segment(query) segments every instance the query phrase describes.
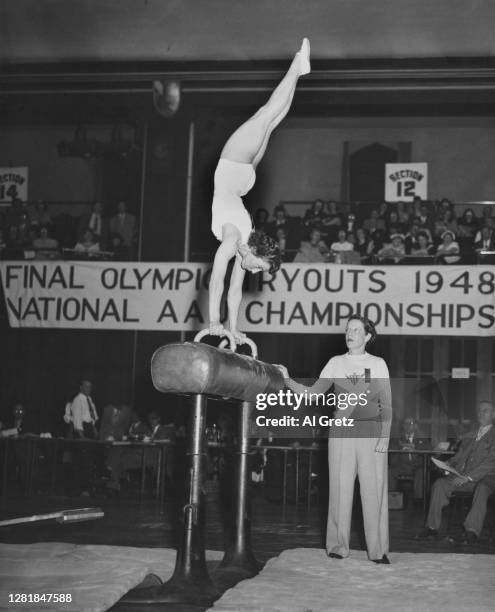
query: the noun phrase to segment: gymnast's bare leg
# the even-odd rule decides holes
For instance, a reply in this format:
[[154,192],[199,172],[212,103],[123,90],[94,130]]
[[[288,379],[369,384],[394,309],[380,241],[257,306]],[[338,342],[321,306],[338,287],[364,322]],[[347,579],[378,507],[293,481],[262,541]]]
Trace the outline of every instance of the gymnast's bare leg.
[[310,72],[309,52],[310,53],[309,41],[305,38],[299,51],[295,56],[287,73],[272,93],[267,103],[263,106],[249,119],[238,128],[227,141],[221,153],[221,158],[244,163],[249,163],[256,167],[264,155],[271,133],[280,123],[289,111],[298,81],[300,77]]

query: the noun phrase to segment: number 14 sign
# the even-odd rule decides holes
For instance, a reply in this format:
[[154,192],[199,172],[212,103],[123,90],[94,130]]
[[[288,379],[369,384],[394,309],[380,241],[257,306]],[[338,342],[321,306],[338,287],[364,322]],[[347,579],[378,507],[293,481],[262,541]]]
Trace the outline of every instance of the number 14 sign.
[[399,202],[397,201],[411,202],[417,196],[424,200],[427,199],[427,163],[393,163],[385,165],[385,200],[388,202]]

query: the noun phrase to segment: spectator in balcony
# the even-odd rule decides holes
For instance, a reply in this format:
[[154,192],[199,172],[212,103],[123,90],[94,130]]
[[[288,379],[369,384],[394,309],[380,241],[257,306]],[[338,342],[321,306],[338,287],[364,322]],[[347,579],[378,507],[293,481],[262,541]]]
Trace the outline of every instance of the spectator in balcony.
[[355,232],[357,228],[356,216],[354,213],[350,212],[347,216],[344,217],[342,225],[341,224],[342,229],[346,231],[346,233],[353,232]]
[[56,250],[57,250],[59,245],[57,240],[49,236],[49,231],[48,226],[41,226],[39,229],[39,237],[35,238],[32,244],[33,248],[37,251],[37,259],[42,259],[49,258],[51,253]]
[[135,243],[137,228],[136,217],[127,211],[127,205],[125,201],[122,200],[118,202],[117,209],[117,214],[111,218],[109,226],[111,234],[117,234],[121,236],[123,246],[130,250],[131,250]]
[[455,218],[452,210],[446,209],[440,217],[435,220],[434,231],[435,237],[439,238],[446,231],[450,231],[456,235],[458,230],[457,222]]
[[458,238],[470,238],[474,240],[475,235],[477,231],[479,223],[473,209],[469,208],[464,211],[461,217],[457,220],[458,230]]
[[[400,221],[398,213],[396,210],[390,210],[386,222],[386,228],[389,234],[396,233],[400,233],[405,234],[407,225],[401,221]],[[393,227],[395,231],[391,231]]]
[[421,208],[423,204],[423,203],[422,199],[418,196],[414,196],[414,198],[411,206],[412,212],[412,216],[413,218],[418,217],[421,215]]
[[313,229],[310,234],[309,241],[302,241],[298,251],[294,259],[294,262],[303,263],[310,263],[327,262],[329,259],[329,250],[327,244],[322,239],[320,230]]
[[478,254],[482,251],[495,251],[495,234],[490,229],[490,228],[485,226],[481,229],[480,234],[480,240],[474,243],[474,249]]
[[482,232],[483,228],[487,228],[490,233],[490,235],[494,234],[495,230],[495,221],[493,218],[489,217],[484,217],[482,221],[482,225],[476,233],[474,240],[475,243],[479,242],[482,238]]
[[403,224],[405,228],[409,225],[410,219],[410,215],[407,209],[406,204],[406,203],[402,201],[398,201],[400,202],[397,202],[397,213],[399,222]]
[[342,228],[338,233],[338,240],[331,244],[330,248],[331,252],[335,255],[339,253],[350,251],[354,251],[354,246],[348,239],[346,231]]
[[2,256],[3,251],[7,248],[7,244],[4,237],[4,232],[2,228],[0,228],[0,259]]
[[131,257],[131,250],[123,244],[122,237],[118,234],[110,234],[110,249],[113,254],[113,259],[116,261],[129,261]]
[[289,228],[289,220],[283,205],[277,205],[274,209],[273,216],[275,217],[270,225],[269,235],[274,238],[278,229],[283,228],[287,233]]
[[260,230],[267,234],[270,234],[269,214],[266,208],[258,208],[254,214],[254,225],[256,230]]
[[17,241],[18,233],[18,229],[17,225],[11,225],[9,226],[8,227],[8,233],[5,240],[7,248],[9,249],[13,249],[17,248],[18,244]]
[[412,249],[416,249],[419,247],[418,238],[418,234],[422,233],[426,234],[428,243],[430,244],[433,242],[431,234],[427,228],[422,228],[419,219],[414,218],[411,224],[409,231],[406,236],[405,243],[406,253],[409,254],[411,253]]
[[422,203],[420,207],[420,214],[415,218],[419,219],[420,227],[423,229],[428,229],[431,235],[434,230],[434,216],[430,213],[428,205],[426,203]]
[[380,218],[378,210],[373,209],[370,214],[369,218],[364,220],[363,227],[366,231],[370,232],[373,227],[373,230],[377,229],[385,232],[386,226],[385,220]]
[[430,257],[433,253],[434,248],[432,244],[428,240],[428,235],[423,231],[419,231],[417,235],[416,240],[410,250],[410,254],[416,257]]
[[6,217],[5,221],[7,226],[19,226],[23,224],[27,226],[30,225],[30,218],[27,207],[27,204],[20,199],[19,198],[15,198],[6,213]]
[[332,227],[340,227],[342,224],[342,220],[341,216],[338,211],[336,202],[332,200],[328,202],[324,202],[322,211],[323,217],[322,223],[325,228]]
[[34,212],[31,218],[31,225],[42,226],[49,226],[53,224],[51,217],[48,211],[48,206],[46,202],[42,201],[36,203],[34,208]]
[[323,220],[325,215],[323,209],[323,201],[320,199],[316,199],[313,203],[310,209],[306,211],[305,215],[303,219],[303,223],[306,227],[311,228],[316,227],[314,228],[320,229],[323,224]]
[[[385,238],[385,230],[380,228],[378,224],[382,221],[372,217],[368,219],[369,223],[367,225],[367,231],[369,239],[373,242],[373,251],[375,252],[381,248],[382,248]],[[366,230],[366,226],[364,229]]]
[[81,217],[79,224],[79,235],[82,236],[89,227],[92,232],[96,241],[102,249],[106,248],[108,236],[108,223],[103,215],[104,211],[103,204],[97,201],[94,204],[90,213]]
[[484,205],[482,211],[482,221],[481,225],[485,225],[486,220],[489,219],[494,220],[493,211],[493,209],[491,205]]
[[378,251],[377,256],[380,261],[385,261],[387,260],[395,262],[393,263],[398,263],[402,260],[406,253],[405,250],[405,241],[403,235],[398,233],[391,236],[391,242],[387,244]]
[[449,211],[453,214],[454,214],[454,207],[452,202],[447,198],[444,198],[438,203],[437,208],[437,217],[442,218],[443,218],[446,212]]
[[369,239],[364,229],[359,227],[356,231],[356,238],[354,246],[354,250],[358,252],[363,263],[369,262],[374,249],[374,245],[373,241]]
[[276,233],[275,239],[279,247],[280,251],[280,255],[283,262],[287,262],[291,260],[291,256],[287,252],[287,234],[286,230],[281,226]]
[[442,242],[437,248],[436,253],[437,257],[444,263],[448,264],[452,264],[457,263],[460,259],[460,249],[459,245],[455,240],[455,236],[451,231],[447,231],[442,234],[441,238]]
[[85,253],[89,256],[97,254],[100,252],[100,244],[96,241],[95,236],[91,229],[87,228],[83,235],[81,242],[76,243],[74,250],[81,253]]
[[389,206],[387,202],[383,201],[379,204],[378,209],[378,216],[385,224],[386,225],[389,214]]

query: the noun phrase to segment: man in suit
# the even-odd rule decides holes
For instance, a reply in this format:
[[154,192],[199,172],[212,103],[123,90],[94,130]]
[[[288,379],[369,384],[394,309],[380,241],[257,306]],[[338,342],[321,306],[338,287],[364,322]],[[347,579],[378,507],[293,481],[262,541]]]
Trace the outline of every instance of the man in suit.
[[469,543],[475,543],[481,533],[486,513],[487,500],[490,494],[495,491],[495,428],[493,424],[495,420],[495,408],[492,402],[481,400],[478,411],[478,427],[464,438],[458,451],[447,463],[458,472],[459,476],[451,474],[435,481],[432,488],[429,511],[425,530],[418,534],[418,538],[436,538],[441,524],[442,509],[447,505],[454,490],[474,492],[472,506],[464,522],[465,540]]
[[93,232],[96,242],[98,242],[101,250],[105,250],[108,245],[108,221],[103,215],[104,211],[102,203],[97,201],[93,205],[91,212],[82,216],[79,221],[78,234],[80,239],[88,228]]
[[[398,477],[405,476],[412,478],[414,489],[414,499],[421,499],[423,496],[423,482],[422,459],[420,455],[413,453],[390,453],[389,482],[389,490],[393,491],[397,489]],[[429,443],[425,435],[420,431],[416,422],[412,417],[407,417],[403,420],[401,434],[399,438],[392,438],[390,441],[390,449],[403,451],[426,450],[430,447]]]
[[118,201],[117,214],[110,219],[110,233],[120,235],[122,239],[122,244],[129,250],[134,244],[136,232],[136,217],[133,215],[127,212],[127,206],[125,201]]

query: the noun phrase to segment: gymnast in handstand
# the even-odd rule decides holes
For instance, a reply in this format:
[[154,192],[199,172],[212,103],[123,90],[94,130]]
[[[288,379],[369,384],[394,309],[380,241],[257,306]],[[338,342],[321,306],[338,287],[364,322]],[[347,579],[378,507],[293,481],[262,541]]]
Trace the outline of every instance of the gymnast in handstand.
[[270,97],[268,102],[234,132],[227,141],[222,151],[214,176],[214,193],[212,205],[212,232],[221,243],[215,255],[209,289],[209,311],[210,319],[209,330],[211,335],[222,335],[226,332],[220,321],[220,305],[228,263],[235,255],[235,259],[227,298],[229,327],[237,343],[242,343],[246,337],[237,328],[238,312],[242,296],[242,288],[245,272],[257,273],[262,271],[275,272],[279,269],[281,261],[278,245],[263,232],[253,230],[252,220],[241,199],[255,184],[255,171],[265,152],[271,133],[287,114],[290,108],[298,80],[301,76],[310,73],[310,42],[305,38],[289,69]]

